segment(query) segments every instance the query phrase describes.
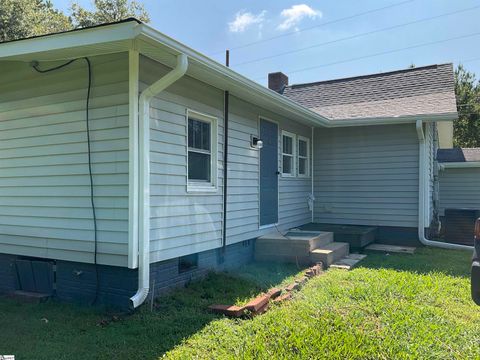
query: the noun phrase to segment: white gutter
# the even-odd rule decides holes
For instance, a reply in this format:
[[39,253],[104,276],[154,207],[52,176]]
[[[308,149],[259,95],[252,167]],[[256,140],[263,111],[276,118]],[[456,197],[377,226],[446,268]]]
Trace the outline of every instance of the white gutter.
[[402,124],[415,123],[420,115],[423,122],[453,121],[458,119],[458,115],[455,111],[451,113],[431,114],[413,115],[382,117],[353,118],[341,119],[329,119],[328,127],[344,127],[374,125],[383,125]]
[[[245,89],[246,93],[253,94],[259,100],[256,104],[263,107],[272,107],[274,112],[281,113],[288,117],[294,115],[311,125],[330,128],[371,125],[385,125],[413,123],[421,116],[423,121],[451,121],[459,118],[456,112],[437,114],[427,114],[392,117],[369,117],[349,119],[330,119],[295,102],[241,75],[220,63],[160,32],[145,24],[133,20],[114,24],[110,24],[87,29],[78,30],[9,42],[0,44],[0,60],[17,60],[21,61],[70,59],[76,57],[128,51],[132,40],[141,40],[147,42],[145,49],[141,43],[138,44],[138,51],[161,63],[164,59],[156,57],[153,50],[160,50],[162,45],[169,49],[169,53],[174,55],[183,54],[187,55],[191,64],[195,65],[197,72],[206,70],[208,75],[213,75],[222,80],[222,90],[229,90],[231,95],[242,97],[234,91],[233,86]],[[205,78],[200,80],[209,83]]]
[[132,307],[136,308],[144,302],[149,292],[150,278],[150,241],[149,237],[150,221],[150,151],[150,103],[152,99],[169,86],[185,75],[188,68],[188,58],[184,53],[177,55],[177,63],[174,69],[142,91],[139,98],[139,184],[140,188],[139,195],[139,255],[138,278],[138,289],[136,294],[130,298]]
[[473,161],[471,162],[451,162],[443,163],[439,164],[439,169],[442,170],[450,168],[480,168],[480,161]]
[[311,184],[311,195],[309,198],[309,203],[311,203],[311,222],[314,223],[314,203],[315,199],[314,192],[314,143],[314,129],[315,129],[312,125],[311,130],[311,150],[310,148],[311,154],[311,164],[310,168]]
[[422,120],[416,120],[416,127],[419,143],[419,192],[418,201],[419,205],[418,214],[418,236],[419,240],[423,245],[448,249],[467,250],[473,250],[473,246],[462,245],[429,240],[425,236],[425,215],[426,209],[425,202],[425,198],[427,191],[427,182],[426,171],[427,167],[426,160],[426,150],[425,135],[423,129],[423,124]]
[[[234,71],[230,68],[185,45],[145,24],[138,24],[136,31],[139,39],[146,40],[154,43],[160,43],[165,46],[170,48],[176,52],[187,54],[192,63],[200,64],[209,71],[219,75],[226,83],[234,83],[243,88],[274,105],[287,112],[299,114],[317,126],[328,126],[329,120],[323,116],[254,81]],[[228,90],[234,95],[231,89],[225,88],[221,90]]]

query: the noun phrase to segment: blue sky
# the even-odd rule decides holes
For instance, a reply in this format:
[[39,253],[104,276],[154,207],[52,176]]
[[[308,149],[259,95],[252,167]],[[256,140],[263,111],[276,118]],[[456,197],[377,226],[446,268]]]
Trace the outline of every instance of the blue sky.
[[[267,1],[239,0],[235,1],[215,0],[144,0],[143,2],[151,17],[151,26],[207,55],[224,63],[224,49],[231,48],[231,68],[265,85],[268,72],[281,71],[287,74],[292,84],[338,78],[406,68],[412,63],[418,66],[448,62],[463,62],[466,68],[480,76],[480,0],[387,0],[289,1],[285,0]],[[470,10],[384,31],[382,29],[465,9]],[[377,56],[370,55],[452,38],[458,39]],[[309,49],[241,65],[243,63],[289,51],[294,51],[307,47],[313,47]],[[69,8],[71,0],[53,0],[54,5],[65,11]],[[358,16],[354,15],[391,5],[390,8]],[[86,7],[91,7],[91,0],[79,0]],[[237,49],[236,48],[253,42],[259,43]],[[479,34],[463,38],[458,38],[475,33]],[[335,21],[350,16],[354,17],[340,21]],[[360,35],[368,32],[375,32],[368,35]],[[354,61],[346,60],[364,57]],[[328,42],[333,43],[316,46]]]

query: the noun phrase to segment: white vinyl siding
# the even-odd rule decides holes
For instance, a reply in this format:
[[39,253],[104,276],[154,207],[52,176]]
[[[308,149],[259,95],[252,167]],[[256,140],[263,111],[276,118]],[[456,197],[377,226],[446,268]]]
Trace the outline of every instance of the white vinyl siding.
[[[223,92],[188,77],[183,77],[152,100],[151,106],[150,173],[150,186],[151,218],[150,233],[151,263],[220,247],[222,239],[223,201]],[[217,165],[218,181],[216,189],[192,192],[188,191],[188,177],[187,156],[188,148],[187,137],[188,127],[187,110],[191,110],[217,119]],[[140,63],[140,89],[170,71],[167,67],[141,56]]]
[[[311,134],[311,128],[291,121],[281,116],[251,104],[231,95],[230,100],[229,135],[228,198],[227,225],[227,240],[228,244],[256,237],[273,230],[271,228],[259,229],[259,151],[251,148],[250,143],[251,135],[258,136],[259,118],[263,118],[277,123],[279,128],[278,137],[278,168],[281,172],[282,164],[282,130],[293,134],[297,134],[309,139]],[[308,195],[311,191],[311,179],[294,177],[285,177],[279,176],[279,214],[278,229],[286,229],[302,225],[311,222],[311,213],[308,208]]]
[[439,192],[440,214],[442,216],[444,215],[445,209],[467,209],[480,210],[480,168],[450,168],[439,171]]
[[[0,72],[0,215],[0,253],[6,253],[93,263],[94,238],[88,170],[85,109],[87,85],[87,68],[84,60],[79,60],[62,69],[43,74],[36,73],[28,64],[19,62],[3,63]],[[98,262],[102,264],[127,266],[128,230],[128,57],[126,53],[91,57],[93,77],[90,106],[90,119],[94,191],[98,230]],[[47,68],[63,62],[40,64]]]
[[[185,76],[152,101],[151,114],[151,227],[150,231],[151,247],[151,261],[154,262],[220,247],[222,243],[223,199],[223,92],[217,89]],[[272,229],[259,230],[259,151],[250,146],[252,134],[258,137],[259,115],[279,122],[279,128],[309,138],[311,128],[295,123],[230,95],[229,129],[227,235],[227,245],[254,238]],[[186,112],[188,108],[216,118],[218,122],[217,166],[218,178],[217,190],[213,192],[187,192],[187,127]],[[311,184],[310,179],[294,178],[279,179],[279,227],[284,229],[308,223],[312,217],[307,202]],[[142,56],[140,70],[141,88],[168,72],[169,69]],[[281,132],[278,133],[279,169],[281,156]]]
[[415,125],[402,125],[353,127],[333,129],[315,129],[314,160],[314,193],[316,199],[314,205],[314,218],[316,222],[341,224],[416,227],[418,222],[418,142]]

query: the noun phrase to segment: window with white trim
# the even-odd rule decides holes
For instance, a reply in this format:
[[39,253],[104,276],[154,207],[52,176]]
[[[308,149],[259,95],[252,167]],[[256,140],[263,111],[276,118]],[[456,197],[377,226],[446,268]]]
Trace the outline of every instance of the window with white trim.
[[301,177],[307,177],[309,176],[310,152],[310,140],[307,138],[299,136],[298,139],[298,176]]
[[188,125],[188,133],[187,137],[188,145],[188,190],[210,190],[215,189],[217,173],[216,169],[217,157],[216,147],[217,141],[216,118],[191,111],[187,111]]
[[282,131],[282,176],[295,176],[295,172],[296,165],[295,167],[296,137],[294,134],[284,131]]

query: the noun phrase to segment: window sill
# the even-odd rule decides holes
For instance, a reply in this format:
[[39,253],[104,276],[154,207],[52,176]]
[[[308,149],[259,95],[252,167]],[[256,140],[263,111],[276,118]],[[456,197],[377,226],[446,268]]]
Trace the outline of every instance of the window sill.
[[283,173],[281,175],[282,178],[292,178],[297,177],[293,174]]
[[218,188],[214,186],[210,186],[206,185],[205,186],[193,184],[189,185],[187,185],[187,193],[210,193],[217,192],[218,190]]

